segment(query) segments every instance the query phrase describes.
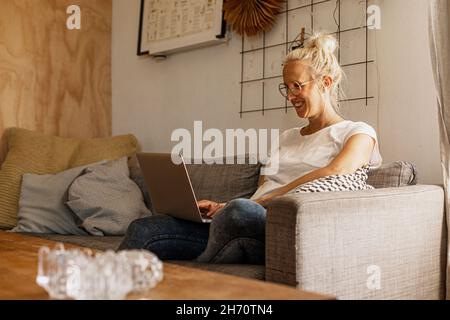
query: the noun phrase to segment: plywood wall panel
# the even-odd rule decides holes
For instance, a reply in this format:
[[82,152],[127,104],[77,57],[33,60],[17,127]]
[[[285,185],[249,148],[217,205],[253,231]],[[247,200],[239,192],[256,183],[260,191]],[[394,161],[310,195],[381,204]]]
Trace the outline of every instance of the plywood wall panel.
[[[6,127],[16,126],[66,137],[103,137],[111,134],[111,33],[112,5],[111,0],[0,0],[0,135]],[[81,8],[81,30],[68,30],[66,26],[67,15],[66,8],[73,3]]]

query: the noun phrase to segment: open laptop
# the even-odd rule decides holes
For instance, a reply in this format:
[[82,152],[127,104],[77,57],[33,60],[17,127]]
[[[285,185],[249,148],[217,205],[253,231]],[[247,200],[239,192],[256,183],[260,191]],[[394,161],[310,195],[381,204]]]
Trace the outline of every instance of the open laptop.
[[154,210],[158,213],[172,216],[178,218],[198,222],[210,223],[212,219],[203,217],[197,204],[197,199],[194,192],[183,157],[180,155],[176,156],[180,160],[181,164],[177,165],[173,163],[171,154],[153,153],[138,153],[137,156],[144,178],[148,188]]

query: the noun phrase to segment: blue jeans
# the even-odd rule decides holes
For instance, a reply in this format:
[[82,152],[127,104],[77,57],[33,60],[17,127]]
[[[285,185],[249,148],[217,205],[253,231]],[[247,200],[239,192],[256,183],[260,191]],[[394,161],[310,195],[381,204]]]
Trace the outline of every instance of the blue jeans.
[[130,224],[124,239],[118,250],[131,249],[145,249],[155,253],[161,260],[193,260],[205,263],[228,263],[265,264],[265,234],[266,210],[260,205],[248,199],[236,199],[231,201],[215,215],[211,223],[198,223],[179,219],[165,215],[157,215],[136,220]]

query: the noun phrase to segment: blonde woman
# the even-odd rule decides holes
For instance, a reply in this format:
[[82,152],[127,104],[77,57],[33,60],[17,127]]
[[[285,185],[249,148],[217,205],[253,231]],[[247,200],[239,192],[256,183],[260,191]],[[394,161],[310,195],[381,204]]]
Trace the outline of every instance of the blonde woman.
[[[213,217],[211,225],[190,222],[160,215],[138,220],[132,223],[120,248],[145,248],[155,253],[163,259],[195,259],[199,262],[264,264],[266,207],[271,200],[290,192],[302,192],[306,186],[330,177],[338,178],[357,173],[363,169],[380,167],[382,159],[379,152],[376,131],[366,123],[346,120],[338,113],[338,89],[343,76],[343,72],[334,53],[337,47],[337,41],[333,36],[317,35],[308,39],[304,46],[289,53],[285,59],[283,69],[283,83],[279,84],[280,93],[292,103],[299,118],[308,120],[307,126],[286,130],[280,137],[278,152],[274,156],[278,157],[279,169],[277,174],[269,176],[261,176],[258,189],[251,199],[235,199],[225,204],[206,200],[199,201],[198,206],[206,216]],[[365,181],[359,181],[357,188],[362,189],[366,188]]]

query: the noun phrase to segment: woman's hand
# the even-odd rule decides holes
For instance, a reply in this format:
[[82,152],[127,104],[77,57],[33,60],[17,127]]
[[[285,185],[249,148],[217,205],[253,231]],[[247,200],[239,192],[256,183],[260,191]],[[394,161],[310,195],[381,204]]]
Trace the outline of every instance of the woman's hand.
[[225,203],[218,203],[213,201],[207,200],[202,200],[197,202],[197,204],[199,208],[202,215],[208,218],[212,218],[217,212],[225,206]]

